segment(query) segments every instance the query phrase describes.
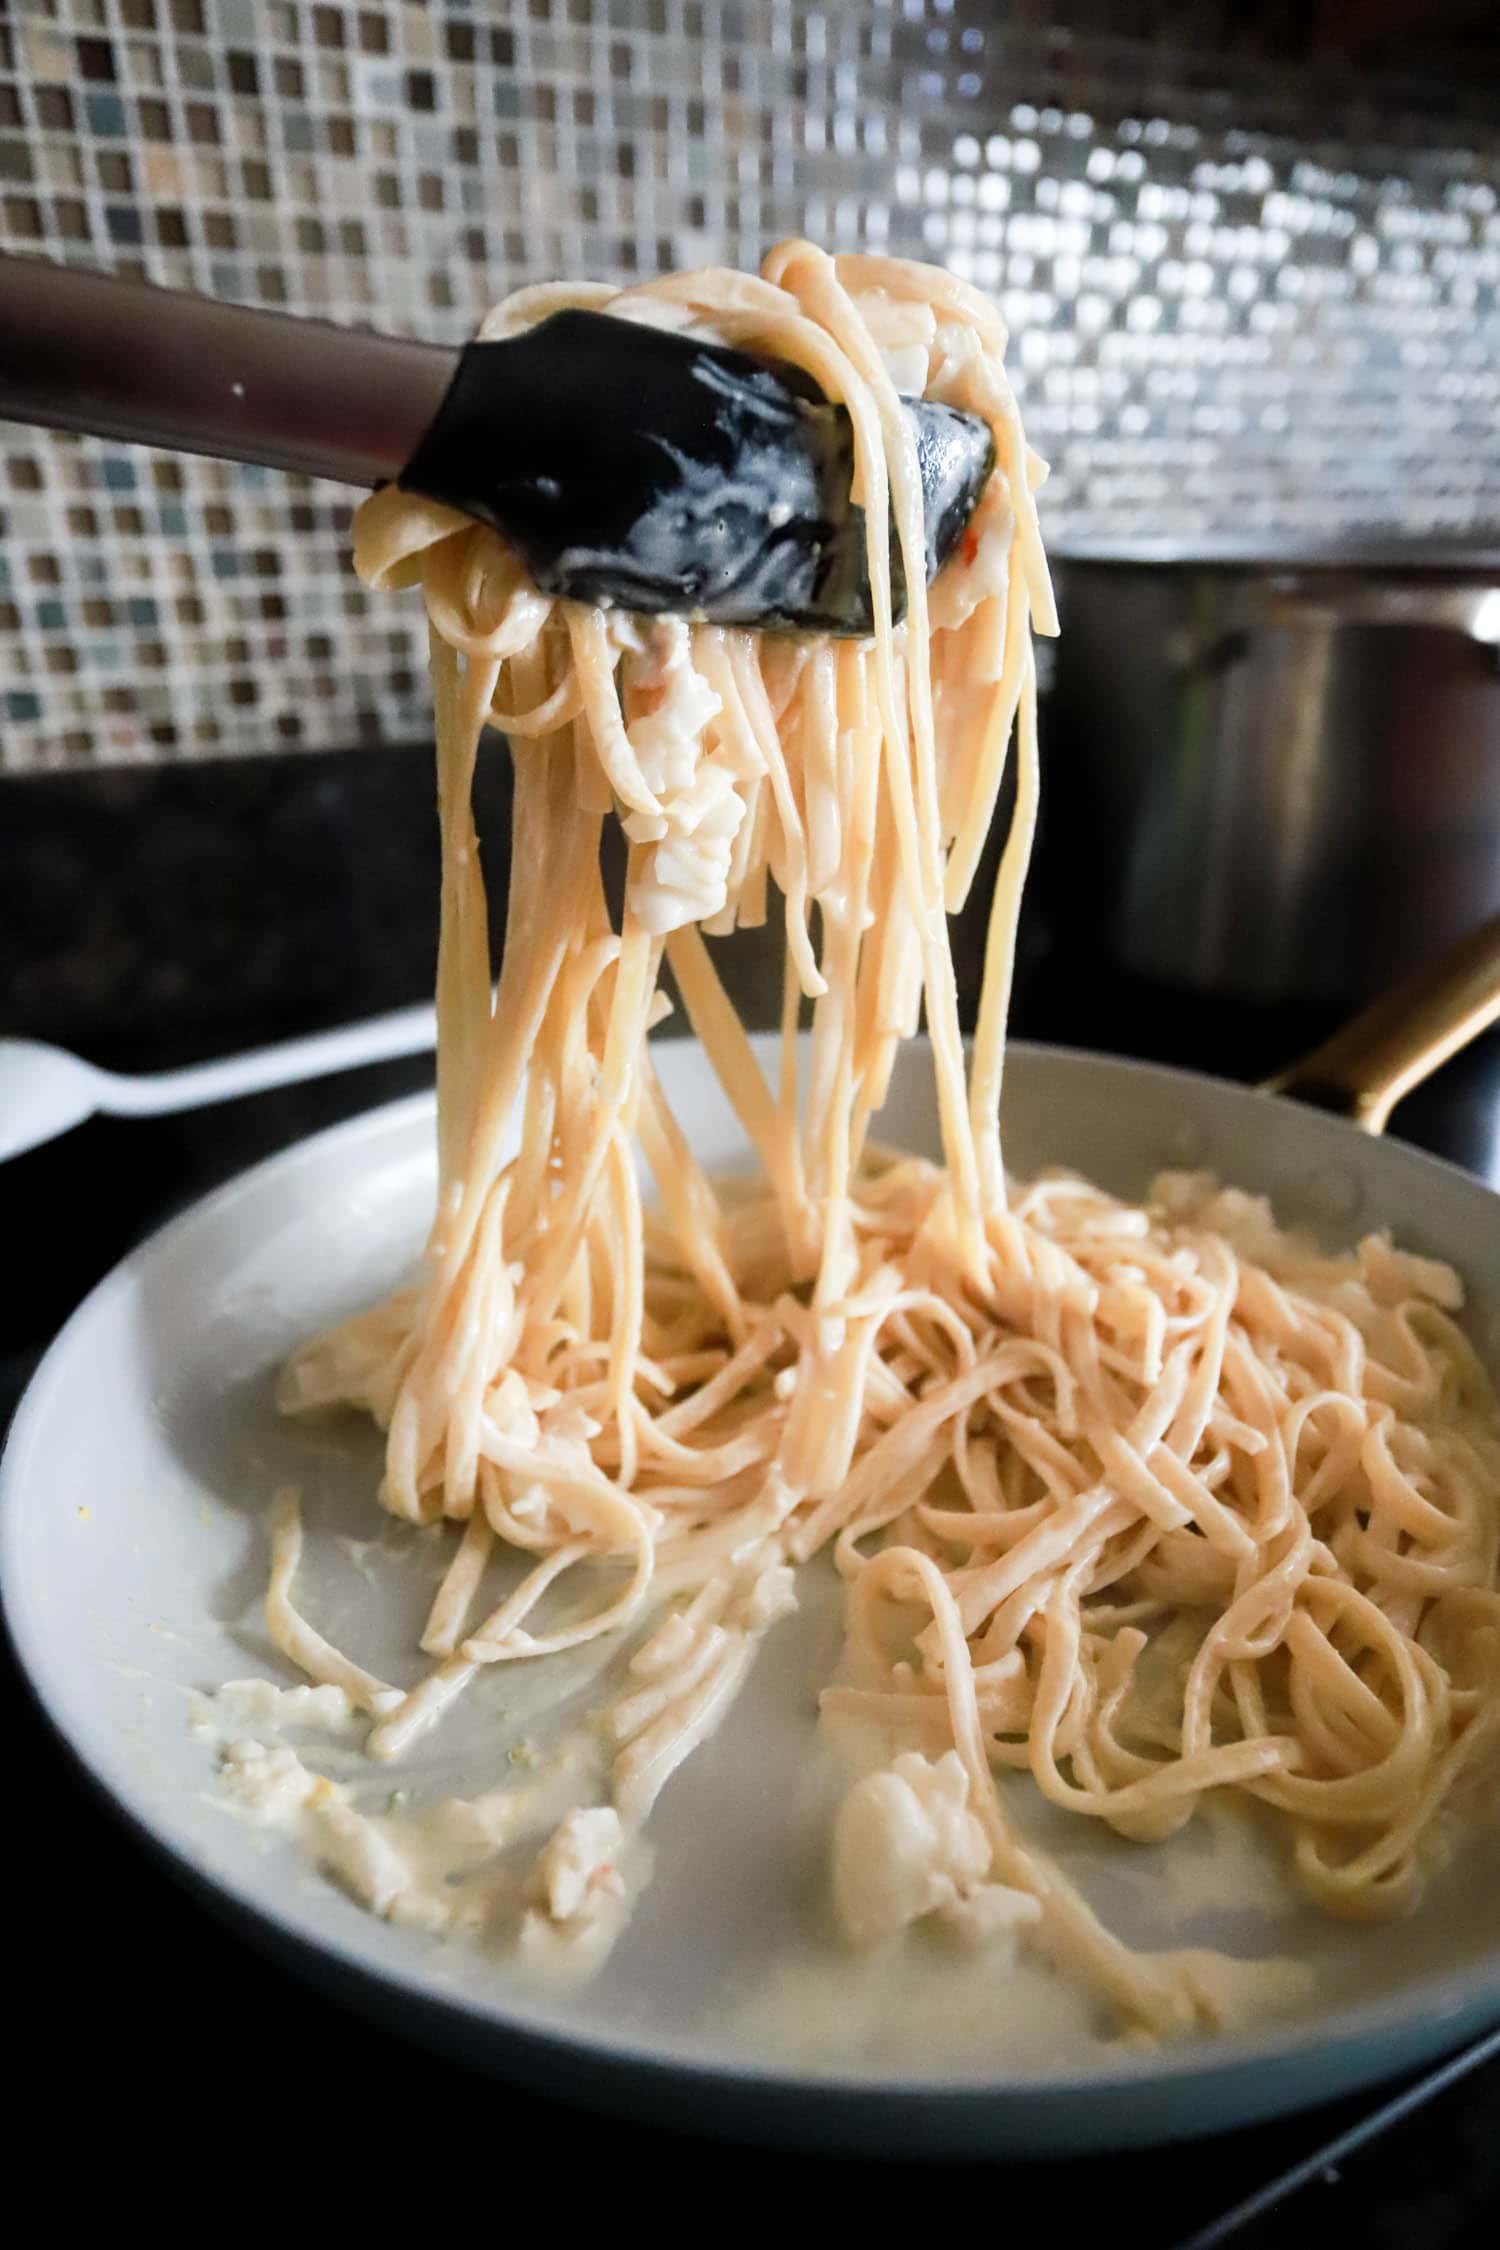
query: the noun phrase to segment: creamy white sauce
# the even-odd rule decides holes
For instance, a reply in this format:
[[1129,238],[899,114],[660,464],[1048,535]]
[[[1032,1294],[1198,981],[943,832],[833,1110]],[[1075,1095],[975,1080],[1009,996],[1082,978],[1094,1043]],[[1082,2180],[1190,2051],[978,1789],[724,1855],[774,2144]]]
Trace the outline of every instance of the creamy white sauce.
[[[585,1980],[609,1957],[650,1875],[651,1853],[607,1801],[611,1767],[640,1721],[683,1727],[683,1669],[698,1649],[711,1687],[715,1639],[749,1659],[763,1633],[794,1600],[793,1574],[766,1550],[732,1571],[715,1621],[669,1610],[607,1691],[597,1657],[513,1670],[486,1721],[503,1745],[499,1779],[474,1794],[436,1794],[431,1765],[406,1789],[399,1770],[377,1771],[361,1753],[367,1722],[340,1688],[240,1678],[191,1701],[192,1732],[219,1753],[218,1801],[238,1818],[276,1837],[376,1916],[442,1939],[478,1941],[549,1983]],[[883,1726],[847,1719],[828,1723],[854,1778],[831,1830],[831,1878],[785,1964],[729,2004],[748,2044],[791,2061],[964,2068],[1003,2052],[1008,2070],[1096,2052],[1111,2026],[1027,1941],[1038,1911],[1031,1897],[989,1880],[989,1850],[955,1753],[922,1755]],[[1123,1850],[1110,1880],[1119,1899],[1149,1888],[1154,1908],[1167,1895],[1184,1922],[1227,1908],[1235,1953],[1264,1945],[1266,1904],[1282,1890],[1259,1826],[1209,1807],[1168,1852]],[[1198,1950],[1174,1955],[1229,2027],[1294,2011],[1314,1994],[1314,1970],[1299,1963]],[[727,1706],[716,1692],[701,1715],[707,1733]],[[580,1689],[592,1699],[592,1716],[578,1722]]]
[[628,1921],[633,1903],[650,1874],[650,1859],[643,1845],[627,1833],[615,1809],[603,1805],[576,1809],[563,1818],[537,1859],[529,1887],[533,1902],[522,1918],[518,1941],[522,1960],[555,1973],[584,1977],[599,1967]]
[[202,1738],[221,1741],[237,1739],[253,1729],[312,1728],[331,1735],[351,1734],[361,1720],[345,1690],[335,1685],[301,1685],[283,1688],[261,1677],[229,1681],[211,1694],[196,1694],[190,1701],[190,1723],[193,1733]]
[[378,1811],[362,1800],[370,1794],[369,1766],[343,1750],[346,1779],[318,1769],[310,1751],[283,1740],[283,1730],[319,1733],[334,1758],[364,1721],[339,1687],[281,1687],[265,1679],[245,1679],[193,1699],[191,1729],[218,1748],[218,1801],[243,1820],[283,1837],[366,1909],[384,1919],[436,1935],[489,1932],[515,1941],[527,1961],[570,1975],[590,1972],[605,1959],[649,1873],[649,1856],[608,1806],[578,1803],[601,1785],[605,1757],[598,1736],[577,1728],[542,1757],[516,1744],[512,1780],[473,1797],[445,1796],[414,1804],[400,1788],[381,1790]]
[[[955,1751],[934,1759],[909,1747],[915,1734],[860,1718],[824,1716],[823,1733],[855,1776],[834,1823],[831,1898],[845,1949],[842,1975],[815,1952],[742,1997],[744,2035],[778,2059],[813,2064],[855,2055],[871,2067],[978,2067],[1003,2051],[1007,2069],[1050,2068],[1098,2054],[1101,2045],[1154,2046],[1149,2036],[1121,2033],[1084,1988],[1026,1942],[1040,1915],[1030,1896],[988,1881],[989,1847],[969,1805],[967,1776]],[[1323,1988],[1319,1962],[1271,1950],[1303,1938],[1288,1928],[1284,1856],[1246,1808],[1211,1799],[1167,1848],[1123,1845],[1110,1873],[1111,1901],[1147,1926],[1220,1924],[1225,1946],[1197,1945],[1142,1954],[1185,1975],[1201,1999],[1204,2020],[1230,2032],[1248,2030],[1310,2008]],[[1062,1838],[1048,1843],[1067,1861]]]
[[[1082,1985],[1012,1937],[997,1945],[956,1943],[947,1921],[933,1919],[912,1925],[896,1942],[854,1950],[817,1943],[817,1932],[728,1995],[718,2019],[721,2036],[772,2065],[877,2077],[916,2073],[960,2077],[1002,2071],[1007,2079],[1094,2067],[1110,2046],[1160,2052],[1149,2039],[1120,2035],[1113,2015]],[[1278,1957],[1243,1959],[1197,1949],[1149,1957],[1187,1970],[1224,2030],[1246,2032],[1303,2012],[1318,1996],[1318,1979],[1309,1964]]]
[[627,732],[642,775],[660,808],[659,814],[628,813],[621,824],[632,841],[646,847],[630,888],[630,904],[646,928],[656,935],[720,914],[726,903],[733,847],[747,810],[736,784],[739,779],[724,748],[704,749],[704,730],[720,709],[720,698],[693,666],[691,633],[682,619],[662,618],[632,632],[631,642],[645,642],[643,649],[623,648],[624,657],[639,685],[653,688],[659,698],[655,710],[634,719]]
[[832,1859],[835,1914],[847,1939],[858,1947],[894,1939],[913,1924],[934,1915],[970,1944],[1014,1944],[1021,1932],[1040,1918],[1039,1902],[1020,1891],[988,1881],[992,1852],[982,1824],[969,1808],[969,1778],[957,1753],[951,1750],[934,1763],[917,1751],[900,1754],[891,1766],[862,1776],[848,1791],[834,1824]]
[[229,1744],[222,1755],[218,1779],[226,1800],[242,1817],[286,1835],[360,1904],[383,1919],[436,1933],[484,1928],[502,1907],[509,1882],[498,1873],[460,1870],[441,1849],[435,1854],[420,1817],[379,1819],[357,1809],[347,1787],[309,1767],[289,1745],[248,1739]]

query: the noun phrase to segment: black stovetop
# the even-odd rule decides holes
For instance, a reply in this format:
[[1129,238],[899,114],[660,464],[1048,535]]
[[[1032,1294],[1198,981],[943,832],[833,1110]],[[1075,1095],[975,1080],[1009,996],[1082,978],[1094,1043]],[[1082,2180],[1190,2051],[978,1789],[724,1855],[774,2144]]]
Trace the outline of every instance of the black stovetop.
[[[699,2179],[770,2199],[810,2190],[891,2199],[987,2189],[1004,2230],[1043,2219],[1066,2240],[1127,2215],[1140,2246],[1287,2244],[1338,2228],[1368,2244],[1426,2250],[1477,2238],[1500,2203],[1500,2039],[1423,2076],[1295,2120],[1126,2157],[996,2166],[832,2159],[744,2149],[588,2116],[408,2045],[397,2025],[359,2021],[231,1933],[167,1877],[75,1773],[5,1655],[5,1689],[21,1766],[10,1791],[39,1845],[7,1854],[9,1932],[46,1973],[14,1980],[7,2033],[43,2108],[62,2100],[94,2157],[164,2145],[241,2163],[283,2116],[357,2206],[397,2173],[408,2190],[433,2174],[432,2216],[503,2219],[516,2185],[580,2218],[598,2196],[691,2223]],[[114,1068],[164,1067],[419,999],[430,984],[435,888],[430,768],[421,753],[396,751],[0,785],[0,1034],[54,1038]],[[431,1065],[419,1060],[151,1124],[98,1121],[1,1169],[0,1429],[42,1351],[74,1303],[133,1242],[222,1178],[325,1123],[428,1082]],[[1076,925],[1062,929],[1044,897],[1032,906],[1016,1001],[1020,1032],[1255,1076],[1329,1028],[1329,1010],[1230,1010],[1107,975]],[[1500,1177],[1500,1043],[1490,1039],[1403,1107],[1395,1129],[1456,1161]],[[502,759],[481,779],[481,833],[504,830]],[[588,2176],[555,2160],[586,2147]]]

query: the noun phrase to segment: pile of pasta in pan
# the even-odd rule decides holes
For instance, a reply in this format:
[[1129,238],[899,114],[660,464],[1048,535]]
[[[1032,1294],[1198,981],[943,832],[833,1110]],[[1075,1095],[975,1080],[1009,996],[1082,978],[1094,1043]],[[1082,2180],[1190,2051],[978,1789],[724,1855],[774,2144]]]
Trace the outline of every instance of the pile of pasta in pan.
[[[1296,1882],[1336,1914],[1390,1914],[1413,1903],[1500,1722],[1500,1423],[1491,1389],[1459,1327],[1456,1276],[1377,1237],[1334,1257],[1280,1231],[1262,1203],[1190,1174],[1162,1178],[1133,1206],[1064,1175],[1008,1184],[998,1128],[1012,954],[1039,788],[1032,634],[1056,629],[1034,498],[1043,471],[1022,438],[995,308],[946,272],[788,243],[758,276],[690,272],[630,290],[530,289],[500,306],[484,333],[505,335],[568,303],[678,327],[801,366],[851,416],[877,623],[866,641],[767,635],[577,605],[538,593],[496,532],[392,487],[360,509],[355,562],[373,587],[419,586],[431,624],[442,839],[438,1208],[417,1284],[308,1345],[286,1373],[289,1408],[360,1407],[386,1432],[382,1506],[406,1520],[462,1527],[421,1639],[429,1665],[409,1688],[374,1679],[320,1636],[291,1600],[301,1529],[290,1498],[276,1516],[272,1634],[304,1669],[370,1715],[369,1753],[396,1761],[480,1672],[606,1638],[623,1650],[606,1789],[564,1817],[543,1854],[534,1911],[565,1930],[620,1894],[622,1858],[678,1764],[713,1730],[812,1556],[829,1555],[845,1584],[849,1647],[827,1707],[888,1729],[894,1760],[854,1782],[833,1835],[833,1887],[849,1935],[873,1943],[933,1915],[972,1943],[1025,1943],[1089,1985],[1125,2027],[1158,2036],[1211,2023],[1215,2004],[1190,1960],[1131,1952],[1025,1835],[1011,1768],[1068,1811],[1149,1845],[1190,1820],[1209,1792],[1243,1792],[1279,1817]],[[920,480],[901,395],[918,393],[984,417],[999,461],[959,553],[927,589]],[[756,1157],[754,1182],[707,1178],[652,1066],[665,968]],[[714,968],[714,938],[773,916],[785,929],[780,1068],[766,1075]],[[1015,805],[994,892],[976,1031],[966,1059],[946,920],[968,894],[1011,757]],[[492,728],[515,759],[509,902],[497,988],[469,787]],[[898,1046],[925,1021],[941,1125],[940,1164],[883,1148],[876,1125]],[[600,837],[617,820],[627,842],[623,909],[608,907]],[[907,616],[891,621],[888,521],[906,562]],[[497,1604],[484,1587],[501,1551],[525,1559]]]

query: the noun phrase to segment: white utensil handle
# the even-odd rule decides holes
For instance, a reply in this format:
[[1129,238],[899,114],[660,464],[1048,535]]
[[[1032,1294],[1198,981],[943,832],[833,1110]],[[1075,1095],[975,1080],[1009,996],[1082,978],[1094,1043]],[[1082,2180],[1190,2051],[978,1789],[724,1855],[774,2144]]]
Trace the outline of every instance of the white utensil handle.
[[431,1049],[436,1039],[435,1009],[426,1002],[335,1030],[290,1040],[219,1060],[168,1072],[136,1075],[98,1074],[98,1106],[108,1114],[151,1115],[182,1111]]

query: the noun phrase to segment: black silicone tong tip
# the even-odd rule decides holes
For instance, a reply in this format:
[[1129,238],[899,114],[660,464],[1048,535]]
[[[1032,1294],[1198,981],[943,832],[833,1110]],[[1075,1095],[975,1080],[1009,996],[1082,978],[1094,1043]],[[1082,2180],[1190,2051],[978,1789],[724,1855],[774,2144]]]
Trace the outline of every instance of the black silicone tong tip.
[[[847,411],[828,402],[800,370],[609,315],[580,310],[560,312],[517,338],[468,346],[436,418],[400,482],[492,525],[516,548],[538,587],[563,597],[744,627],[786,628],[862,637],[874,629],[863,510],[850,504],[854,441]],[[982,421],[939,405],[909,401],[921,466],[929,580],[960,540],[995,463],[992,435]],[[893,612],[904,615],[907,594],[898,543],[891,539]]]

